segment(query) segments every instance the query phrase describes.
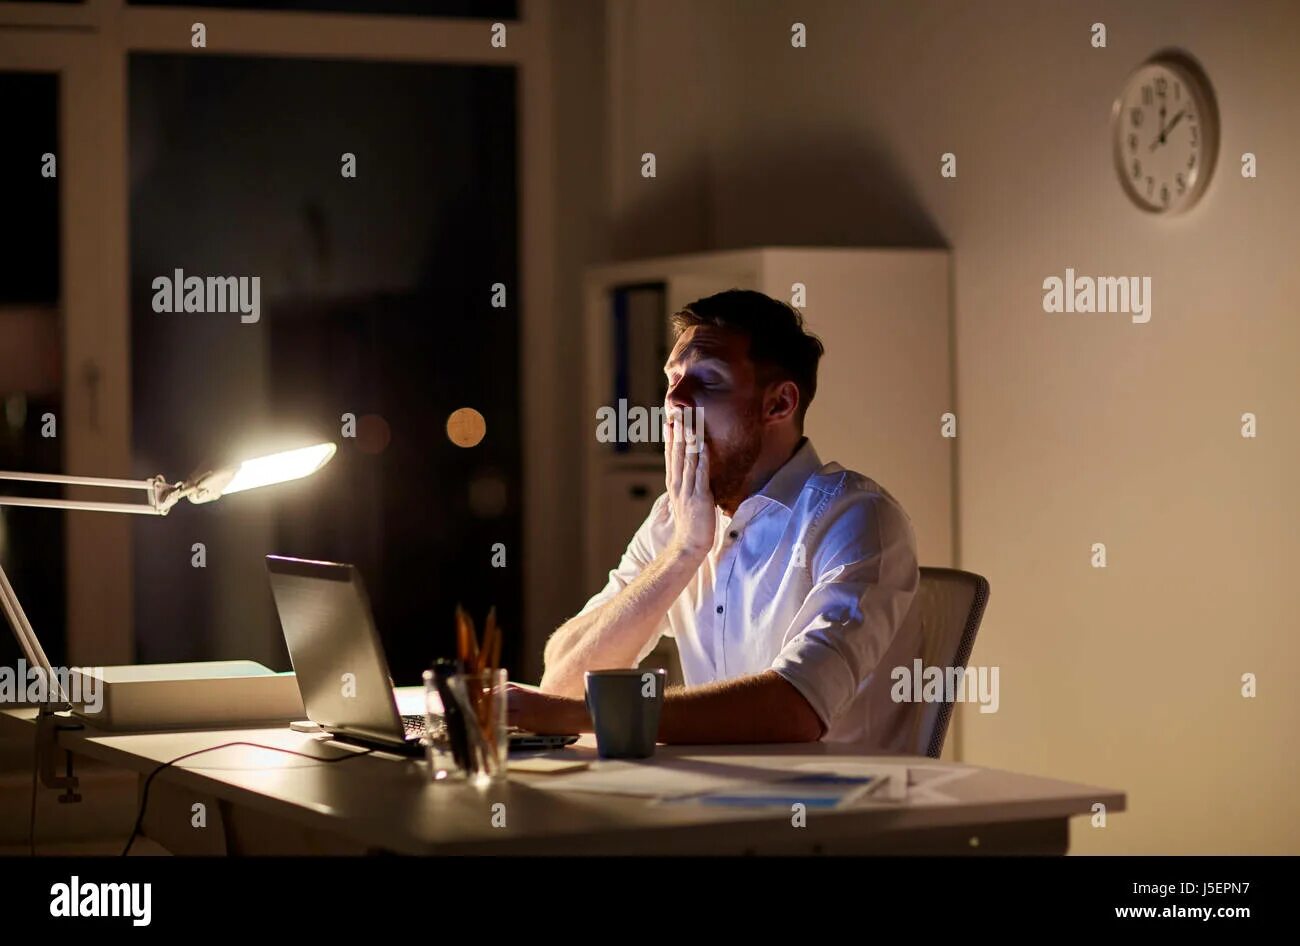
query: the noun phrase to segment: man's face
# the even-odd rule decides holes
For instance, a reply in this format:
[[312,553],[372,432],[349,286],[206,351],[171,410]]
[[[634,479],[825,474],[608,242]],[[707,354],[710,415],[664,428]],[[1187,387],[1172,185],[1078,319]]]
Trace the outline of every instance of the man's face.
[[710,489],[717,505],[733,508],[743,497],[747,477],[761,451],[763,434],[762,417],[762,390],[758,387],[754,367],[748,356],[748,339],[741,334],[707,326],[692,326],[680,335],[664,368],[669,383],[664,407],[702,409],[704,436],[710,464]]

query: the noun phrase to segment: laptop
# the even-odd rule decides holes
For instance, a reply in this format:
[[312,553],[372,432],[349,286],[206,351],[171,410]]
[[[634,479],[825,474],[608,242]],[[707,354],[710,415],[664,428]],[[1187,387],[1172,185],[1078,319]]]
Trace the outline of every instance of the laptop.
[[[266,562],[275,603],[308,718],[336,738],[414,755],[424,753],[426,715],[401,715],[389,669],[359,572],[352,565],[267,555]],[[513,727],[509,731],[509,751],[555,749],[577,742],[578,735],[535,734]]]

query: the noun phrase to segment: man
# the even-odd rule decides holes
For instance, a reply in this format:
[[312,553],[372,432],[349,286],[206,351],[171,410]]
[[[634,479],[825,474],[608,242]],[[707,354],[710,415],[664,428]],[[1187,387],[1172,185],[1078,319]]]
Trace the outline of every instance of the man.
[[[823,347],[793,308],[754,291],[730,290],[699,300],[672,317],[675,343],[666,366],[665,487],[604,588],[548,639],[540,691],[510,685],[510,722],[538,732],[592,731],[583,698],[585,670],[636,667],[665,633],[676,639],[686,686],[667,689],[658,738],[665,743],[763,743],[825,740],[870,742],[883,750],[906,748],[906,711],[888,698],[891,666],[909,664],[918,643],[899,634],[919,581],[914,532],[907,514],[887,491],[865,476],[820,460],[803,431]],[[683,419],[688,408],[703,415],[703,451]]]

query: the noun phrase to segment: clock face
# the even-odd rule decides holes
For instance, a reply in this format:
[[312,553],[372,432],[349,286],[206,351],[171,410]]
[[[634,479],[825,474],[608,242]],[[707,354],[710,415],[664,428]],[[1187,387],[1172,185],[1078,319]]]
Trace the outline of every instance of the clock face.
[[1116,168],[1127,194],[1141,209],[1155,213],[1176,213],[1190,207],[1202,194],[1213,170],[1218,140],[1217,115],[1208,82],[1193,69],[1178,62],[1158,60],[1144,64],[1131,75],[1113,108],[1112,121]]

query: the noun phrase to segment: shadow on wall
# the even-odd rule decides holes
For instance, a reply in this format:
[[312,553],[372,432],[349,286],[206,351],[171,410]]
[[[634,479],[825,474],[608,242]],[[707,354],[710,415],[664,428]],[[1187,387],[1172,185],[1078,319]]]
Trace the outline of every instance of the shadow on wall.
[[[638,164],[631,170],[626,189],[636,195],[613,228],[618,259],[761,246],[882,246],[948,248],[949,244],[926,209],[905,172],[880,142],[831,136],[797,141],[782,137],[749,141],[741,148],[715,156],[703,152],[688,165],[668,172],[661,161],[657,179],[642,179]],[[727,230],[721,231],[716,219],[716,206],[727,207]]]

